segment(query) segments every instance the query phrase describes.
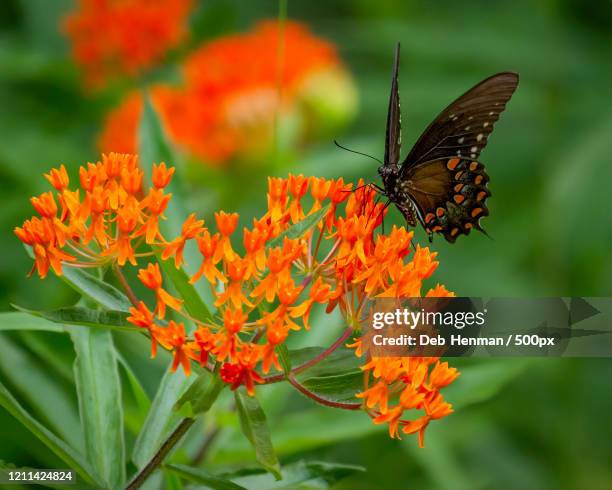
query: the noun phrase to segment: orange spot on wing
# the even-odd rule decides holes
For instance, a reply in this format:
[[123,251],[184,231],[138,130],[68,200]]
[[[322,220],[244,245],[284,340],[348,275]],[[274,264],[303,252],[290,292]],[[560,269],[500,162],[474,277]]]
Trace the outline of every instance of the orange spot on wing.
[[442,217],[445,213],[445,209],[441,207],[438,207],[436,210],[436,214],[438,217]]
[[466,223],[465,222],[464,228],[468,230],[473,228],[473,227],[472,223],[468,223],[470,222]]
[[481,214],[483,212],[483,208],[476,208],[472,211],[471,216],[474,218]]
[[474,171],[479,167],[478,162],[472,162],[469,167],[470,171]]
[[450,235],[453,237],[459,233],[459,228],[456,227],[451,230]]
[[484,178],[482,175],[478,175],[475,179],[475,183],[476,185],[480,185]]
[[481,201],[482,200],[487,196],[487,192],[483,191],[482,191],[477,194],[477,201]]
[[435,216],[434,215],[433,213],[428,213],[425,217],[425,223],[427,224],[433,220]]
[[433,233],[434,232],[438,232],[442,230],[443,229],[442,226],[436,226],[432,228]]
[[464,184],[458,184],[454,186],[454,191],[458,193],[459,192],[461,191],[464,186]]
[[454,159],[450,159],[447,164],[447,168],[452,171],[452,170],[456,170],[455,169],[460,162],[461,160],[458,158],[452,158]]
[[465,199],[465,197],[464,196],[460,194],[457,194],[453,196],[454,201],[458,204],[461,204]]
[[463,174],[463,171],[460,171],[456,173],[454,177],[455,180],[459,180]]

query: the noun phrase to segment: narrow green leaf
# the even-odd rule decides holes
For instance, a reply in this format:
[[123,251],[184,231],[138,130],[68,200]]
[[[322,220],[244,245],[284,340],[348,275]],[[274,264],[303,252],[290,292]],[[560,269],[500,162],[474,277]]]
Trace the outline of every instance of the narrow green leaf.
[[[177,170],[174,178],[166,190],[172,194],[172,199],[166,211],[167,220],[160,222],[160,229],[166,237],[180,236],[183,221],[187,218],[188,213],[182,200],[183,190],[180,185],[181,170],[165,134],[160,120],[148,97],[145,97],[144,107],[139,128],[139,152],[141,165],[149,183],[151,179],[151,167],[153,163],[165,162],[169,165],[174,165]],[[171,262],[165,263],[158,257],[159,261],[165,272],[171,279],[179,293],[185,300],[186,307],[194,317],[205,321],[211,318],[210,310],[202,298],[212,299],[210,293],[204,286],[203,282],[193,285],[189,284],[187,272],[194,273],[201,259],[196,247],[192,243],[187,243],[184,253],[186,270],[177,270]]]
[[82,460],[80,455],[62,440],[56,436],[31,416],[10,393],[1,382],[0,385],[0,405],[5,409],[23,425],[70,468],[75,470],[86,482],[97,487],[101,486],[93,475],[92,471],[87,462]]
[[9,381],[21,397],[29,403],[35,413],[44,422],[48,423],[51,429],[74,447],[78,448],[82,447],[81,433],[78,429],[79,420],[75,404],[68,393],[49,369],[34,359],[26,350],[6,336],[0,339],[0,371],[5,379]]
[[27,313],[19,312],[4,312],[0,314],[0,331],[19,330],[47,331],[64,333],[64,329],[61,325]]
[[170,279],[183,300],[186,309],[192,317],[203,322],[211,322],[214,318],[207,306],[193,285],[189,281],[189,277],[183,268],[176,268],[173,259],[163,260],[161,254],[157,254],[157,259],[164,272]]
[[178,474],[171,472],[163,472],[164,482],[164,490],[183,490],[183,484],[181,479]]
[[193,378],[189,379],[180,371],[173,373],[169,370],[164,374],[144,424],[135,442],[132,454],[132,460],[140,470],[157,451],[166,435],[175,424],[179,415],[172,409],[184,390],[193,382]]
[[280,363],[284,373],[288,373],[292,370],[292,365],[289,351],[287,347],[283,342],[276,347],[276,352],[278,356]]
[[138,135],[138,148],[140,161],[143,167],[148,168],[154,162],[160,162],[164,161],[168,164],[172,164],[173,156],[160,121],[151,103],[149,95],[145,95],[143,111],[140,123]]
[[99,305],[107,309],[127,312],[132,305],[126,296],[113,286],[104,282],[90,274],[79,269],[65,267],[61,277],[65,282],[82,295]]
[[85,449],[89,461],[106,485],[112,488],[120,487],[125,480],[125,455],[122,406],[120,381],[117,364],[117,356],[110,331],[85,328],[71,327],[70,332],[77,355],[74,366],[75,376],[81,419],[85,440]]
[[104,310],[98,310],[80,306],[67,307],[54,310],[42,311],[29,310],[16,305],[12,305],[17,309],[25,313],[31,314],[59,324],[68,324],[123,331],[142,332],[139,328],[134,326],[127,321],[128,314],[122,311]]
[[300,237],[312,228],[325,216],[329,209],[330,205],[328,204],[287,229],[276,237],[268,242],[267,246],[271,248],[282,246],[284,238],[295,239]]
[[[302,372],[300,376],[305,377],[309,377],[333,375],[349,372],[360,371],[360,366],[363,361],[355,355],[354,351],[343,347],[340,347],[322,361]],[[291,350],[290,355],[293,366],[298,366],[320,354],[324,349],[320,347],[308,347],[303,349]]]
[[[249,490],[262,489],[273,490],[314,489],[326,489],[331,488],[339,481],[354,474],[364,472],[365,468],[358,466],[315,461],[311,462],[300,461],[283,467],[283,479],[280,481],[274,481],[271,475],[264,473],[239,476],[233,480]],[[223,477],[231,477],[231,474]]]
[[[298,378],[303,385],[311,391],[326,400],[340,402],[361,402],[354,396],[363,389],[363,373],[360,368],[361,360],[355,356],[354,351],[341,347],[322,361],[299,374]],[[302,362],[313,358],[321,352],[322,348],[307,348],[291,352],[291,357]]]
[[330,401],[341,402],[348,402],[361,403],[362,400],[357,399],[355,395],[364,389],[363,372],[357,371],[355,372],[345,373],[337,375],[333,375],[309,378],[301,382],[308,390],[325,399]]
[[126,421],[126,425],[132,432],[137,433],[144,422],[151,406],[151,402],[143,387],[128,363],[121,354],[117,353],[118,359],[130,387],[131,394],[135,402],[135,409],[129,411],[129,405],[124,404],[125,415]]
[[189,466],[176,464],[171,464],[164,467],[178,474],[184,479],[205,485],[208,488],[215,490],[246,490],[246,487],[241,486],[227,479],[219,477],[203,470],[198,468],[194,468]]
[[226,386],[217,374],[212,375],[204,370],[196,379],[176,403],[174,409],[181,410],[185,404],[189,403],[191,411],[191,416],[206,412],[210,409],[218,397],[222,389]]
[[271,473],[278,479],[282,478],[280,471],[280,465],[273,447],[267,422],[264,412],[255,396],[249,396],[243,388],[241,388],[235,391],[235,396],[236,406],[240,421],[242,431],[255,449],[257,460]]

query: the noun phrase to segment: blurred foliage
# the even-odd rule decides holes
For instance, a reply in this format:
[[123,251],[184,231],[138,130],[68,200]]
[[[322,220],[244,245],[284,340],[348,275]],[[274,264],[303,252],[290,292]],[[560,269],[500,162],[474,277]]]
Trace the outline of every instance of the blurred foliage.
[[[520,86],[482,156],[491,177],[491,215],[484,223],[493,240],[474,234],[451,246],[436,237],[432,247],[439,252],[440,265],[435,277],[459,294],[508,296],[609,295],[612,284],[611,224],[612,140],[612,4],[606,0],[425,1],[383,0],[325,1],[291,0],[288,17],[308,23],[315,33],[334,42],[357,80],[361,105],[356,119],[338,139],[348,147],[382,157],[393,44],[402,42],[401,88],[405,152],[429,121],[452,99],[483,78],[497,71],[514,70],[521,75]],[[274,446],[283,465],[302,459],[363,465],[367,471],[337,483],[337,488],[533,488],[610,488],[612,484],[609,413],[612,366],[607,360],[559,360],[478,362],[466,359],[451,402],[459,404],[457,413],[429,429],[426,449],[417,451],[415,440],[391,441],[383,429],[372,425],[364,414],[338,412],[311,405],[285,386],[265,386],[259,398],[270,422]],[[79,164],[98,158],[94,142],[104,115],[120,98],[125,86],[98,95],[86,94],[58,28],[59,17],[72,5],[69,0],[2,0],[0,6],[0,183],[2,187],[0,295],[4,311],[12,302],[29,308],[50,309],[71,304],[78,297],[57,279],[25,278],[32,262],[10,231],[31,213],[28,198],[48,188],[41,173],[63,162],[74,172]],[[186,188],[184,206],[206,217],[219,206],[240,212],[243,224],[265,208],[266,176],[290,173],[375,180],[377,163],[336,148],[330,139],[323,139],[268,166],[235,163],[227,169],[212,169],[181,161]],[[74,351],[68,337],[52,332],[3,332],[0,341],[0,381],[45,425],[76,447],[84,445],[73,386]],[[118,331],[112,335],[127,368],[119,371],[124,392],[127,453],[131,452],[143,420],[141,407],[154,397],[169,358],[148,359],[148,341]],[[242,441],[237,416],[227,410],[231,400],[222,397],[211,415],[193,428],[172,463],[188,463],[198,451],[204,433],[215,423],[224,428],[204,466],[213,472],[231,471],[237,463],[253,459],[252,450]],[[200,2],[192,18],[192,39],[185,50],[209,38],[250,27],[256,19],[276,16],[276,1],[207,0]],[[62,463],[6,412],[0,410],[0,459],[20,466],[61,467]],[[337,334],[329,318],[294,347],[318,345]],[[484,375],[483,385],[474,387],[472,373]],[[387,225],[400,221],[399,213],[391,211]],[[144,391],[129,390],[138,379]],[[417,240],[425,244],[424,232],[417,230]]]

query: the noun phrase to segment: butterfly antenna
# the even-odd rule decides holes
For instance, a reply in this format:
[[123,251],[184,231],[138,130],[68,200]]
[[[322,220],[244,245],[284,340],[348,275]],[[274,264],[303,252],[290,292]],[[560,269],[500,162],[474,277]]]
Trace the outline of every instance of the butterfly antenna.
[[341,145],[335,140],[334,139],[334,144],[338,147],[347,151],[364,156],[368,157],[376,161],[382,165],[383,163],[382,161],[375,157],[371,155],[364,153],[358,151],[352,150]]

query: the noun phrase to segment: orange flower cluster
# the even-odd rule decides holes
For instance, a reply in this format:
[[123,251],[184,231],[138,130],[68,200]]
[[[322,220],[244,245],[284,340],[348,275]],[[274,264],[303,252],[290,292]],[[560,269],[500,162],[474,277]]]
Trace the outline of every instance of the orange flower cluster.
[[[455,368],[450,368],[447,362],[441,363],[438,358],[426,357],[376,357],[370,359],[362,368],[375,382],[373,386],[358,394],[357,398],[363,398],[375,423],[389,423],[390,437],[399,437],[399,425],[405,434],[418,433],[419,446],[424,447],[424,431],[431,420],[442,418],[452,413],[452,406],[445,400],[439,390],[454,381],[459,374]],[[403,413],[414,409],[423,410],[425,414],[414,420],[402,420]],[[397,403],[390,407],[389,405],[391,396]],[[427,295],[432,296],[434,292]]]
[[[164,192],[175,170],[163,164],[153,165],[152,185],[145,194],[136,156],[112,153],[95,164],[91,163],[79,170],[80,190],[70,190],[68,176],[63,166],[45,175],[55,189],[31,200],[40,217],[34,217],[14,230],[18,237],[32,248],[40,277],[46,276],[50,267],[59,275],[63,266],[87,267],[135,265],[145,256],[148,263],[137,272],[140,282],[155,294],[154,308],[132,296],[129,321],[149,333],[154,357],[159,345],[173,353],[173,371],[180,365],[188,375],[193,361],[212,371],[217,366],[220,378],[234,389],[244,385],[252,395],[256,384],[268,382],[266,376],[272,369],[282,372],[277,349],[293,331],[308,329],[310,313],[318,304],[329,312],[338,307],[350,329],[346,337],[357,330],[369,297],[421,296],[422,283],[437,268],[436,254],[418,246],[409,261],[412,232],[394,226],[388,235],[375,233],[387,209],[375,200],[376,191],[360,182],[356,188],[339,180],[289,175],[287,179],[269,178],[267,213],[240,232],[240,244],[236,243],[239,216],[235,213],[216,212],[214,230],[191,214],[184,222],[180,236],[168,241],[160,232],[159,223],[172,196]],[[391,437],[397,436],[400,425],[404,433],[420,432],[420,444],[428,421],[450,414],[451,406],[443,400],[439,390],[453,381],[459,373],[434,358],[368,358],[363,368],[368,379],[365,391],[359,395],[376,423],[389,423]],[[191,317],[181,299],[174,296],[165,289],[159,263],[149,260],[156,254],[159,260],[172,260],[177,269],[183,265],[186,243],[194,242],[202,259],[190,282],[204,281],[210,286],[216,309],[214,318],[206,321]],[[413,421],[401,419],[405,410],[424,409],[425,415]],[[443,286],[436,286],[427,296],[452,296]],[[187,321],[165,320],[169,308]],[[360,341],[355,342],[356,354],[361,357]],[[301,226],[299,237],[292,226],[298,222]],[[189,333],[186,321],[196,327]],[[138,253],[140,245],[148,247]]]
[[[344,79],[348,79],[333,45],[312,35],[304,26],[294,22],[286,23],[284,33],[284,52],[282,70],[278,65],[279,28],[275,20],[259,23],[252,32],[226,36],[203,45],[188,57],[183,64],[183,84],[180,88],[160,84],[151,90],[153,103],[173,141],[190,154],[203,161],[212,164],[222,163],[239,154],[261,153],[271,146],[274,118],[278,112],[289,113],[296,110],[300,90],[308,78],[322,72],[332,71]],[[112,149],[128,152],[135,151],[136,128],[142,111],[142,96],[138,93],[131,93],[125,98],[122,104],[108,115],[100,140],[101,150]],[[284,100],[278,100],[279,83]]]
[[122,76],[135,76],[144,69],[149,68],[161,60],[167,51],[178,45],[186,36],[186,19],[192,7],[192,0],[78,0],[76,9],[65,17],[64,29],[72,43],[72,52],[77,63],[83,67],[90,86],[99,86],[110,79]]
[[47,192],[30,200],[40,216],[31,218],[15,229],[16,234],[22,242],[31,247],[35,258],[35,267],[43,279],[51,268],[60,276],[63,263],[76,267],[98,267],[116,262],[121,266],[128,262],[136,264],[136,247],[141,243],[153,244],[163,240],[158,226],[172,195],[164,192],[174,172],[174,168],[168,169],[164,163],[153,166],[153,185],[145,195],[143,191],[143,172],[139,169],[136,155],[110,153],[102,156],[102,161],[80,167],[79,174],[80,189],[70,191],[68,173],[63,165],[45,175],[57,193]]

